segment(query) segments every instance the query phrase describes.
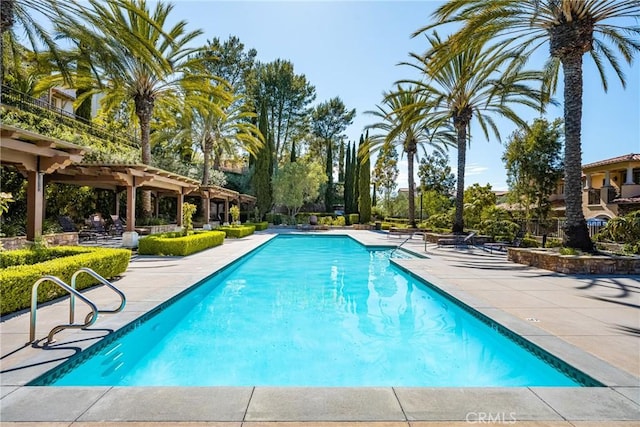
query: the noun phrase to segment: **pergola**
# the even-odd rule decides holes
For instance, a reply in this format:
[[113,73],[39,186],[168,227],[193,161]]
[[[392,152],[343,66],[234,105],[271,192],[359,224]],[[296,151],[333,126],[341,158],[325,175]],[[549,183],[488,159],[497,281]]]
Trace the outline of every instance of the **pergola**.
[[[199,181],[150,166],[141,164],[103,163],[75,163],[65,168],[58,170],[50,175],[48,179],[52,182],[71,184],[111,190],[117,194],[122,191],[126,191],[127,196],[126,231],[131,232],[135,231],[135,219],[136,189],[150,190],[156,192],[156,196],[171,196],[177,198],[177,209],[176,216],[178,225],[182,225],[182,209],[185,196],[198,189]],[[116,196],[116,214],[119,210],[118,200]]]
[[239,192],[217,186],[199,186],[199,195],[206,201],[204,204],[204,217],[207,223],[211,216],[210,207],[211,201],[224,203],[224,211],[225,215],[223,219],[227,222],[229,221],[229,206],[230,202],[236,202],[239,207],[241,203],[249,205],[254,205],[257,199],[253,196],[239,193]]
[[[252,204],[256,201],[255,197],[217,186],[201,186],[197,180],[143,164],[135,164],[82,162],[83,157],[91,149],[77,145],[0,123],[0,164],[13,166],[27,178],[27,239],[32,241],[42,235],[42,224],[44,216],[44,185],[49,182],[63,183],[112,190],[117,194],[122,191],[127,192],[126,232],[135,232],[135,207],[136,189],[150,190],[156,194],[156,205],[161,196],[177,197],[177,209],[176,216],[178,225],[182,225],[182,211],[185,195],[197,195],[207,200],[204,213],[207,223],[210,216],[210,201],[224,202],[225,221],[229,220],[229,202]],[[116,197],[115,214],[119,213],[119,198]]]
[[85,153],[90,150],[84,147],[4,124],[0,124],[0,161],[2,165],[12,165],[28,179],[27,196],[27,239],[32,241],[42,235],[42,225],[44,213],[44,176],[55,172],[66,167],[74,162],[81,161]]

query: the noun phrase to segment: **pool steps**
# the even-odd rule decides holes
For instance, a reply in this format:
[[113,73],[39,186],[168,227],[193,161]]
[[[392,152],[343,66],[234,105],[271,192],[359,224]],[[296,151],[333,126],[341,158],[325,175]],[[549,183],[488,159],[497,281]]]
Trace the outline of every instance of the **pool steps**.
[[[35,337],[37,314],[37,291],[40,284],[47,281],[51,282],[68,292],[70,296],[69,323],[55,326],[49,333],[45,345],[55,342],[54,335],[63,330],[71,328],[80,329],[84,329],[94,324],[97,319],[99,314],[111,314],[121,312],[124,308],[126,304],[126,297],[124,293],[103,277],[88,267],[82,267],[72,275],[71,285],[69,285],[56,276],[46,275],[37,280],[32,287],[31,304],[29,342],[26,344],[35,344],[37,341]],[[89,274],[103,284],[117,293],[121,301],[119,307],[113,310],[99,310],[93,302],[76,289],[76,282],[77,276],[82,273]],[[75,299],[76,297],[89,306],[91,310],[85,318],[84,323],[75,323]]]

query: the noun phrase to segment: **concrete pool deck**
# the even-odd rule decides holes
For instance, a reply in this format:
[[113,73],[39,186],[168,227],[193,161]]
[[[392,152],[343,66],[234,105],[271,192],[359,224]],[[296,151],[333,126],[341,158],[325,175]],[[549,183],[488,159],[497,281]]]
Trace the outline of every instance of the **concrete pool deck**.
[[[25,387],[26,383],[148,311],[273,237],[271,231],[236,240],[226,240],[224,245],[185,258],[138,256],[132,261],[126,273],[116,283],[127,295],[127,305],[123,313],[102,316],[88,331],[67,330],[56,335],[57,341],[46,350],[28,345],[29,313],[2,318],[0,325],[1,366],[0,379],[0,420],[3,426],[47,425],[52,426],[113,426],[128,423],[139,426],[168,425],[238,427],[329,427],[334,426],[417,427],[495,423],[531,426],[637,426],[640,416],[640,276],[570,276],[510,263],[504,255],[487,253],[475,248],[465,249],[427,247],[427,258],[394,260],[402,268],[428,281],[461,301],[603,383],[608,387],[590,388],[520,387],[516,388],[422,388],[388,387],[352,388],[202,387]],[[68,301],[41,306],[38,311],[37,338],[44,338],[53,325],[68,322]],[[347,234],[367,245],[396,245],[405,240],[372,231],[338,230],[331,234]],[[117,305],[117,297],[102,286],[85,293],[101,307]],[[424,243],[415,238],[404,245],[407,249],[424,254]],[[78,313],[85,313],[78,301]]]

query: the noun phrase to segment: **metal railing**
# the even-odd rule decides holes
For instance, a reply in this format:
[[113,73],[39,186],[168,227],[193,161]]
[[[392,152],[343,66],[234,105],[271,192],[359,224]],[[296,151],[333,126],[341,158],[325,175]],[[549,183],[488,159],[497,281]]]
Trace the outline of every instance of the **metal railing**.
[[[108,313],[116,313],[122,311],[126,304],[126,297],[123,292],[93,270],[87,267],[82,267],[72,275],[71,284],[72,289],[76,289],[76,281],[78,274],[85,273],[93,277],[101,283],[111,289],[119,295],[121,302],[118,308],[111,310],[98,310],[97,315],[101,313],[107,314]],[[70,309],[70,318],[72,323],[74,322],[75,312],[75,297],[72,293],[70,299],[71,306]],[[95,314],[91,312],[86,315],[85,323],[92,319],[89,318]]]
[[[37,294],[38,288],[41,283],[48,281],[52,282],[59,287],[65,290],[70,294],[69,323],[58,325],[51,329],[47,337],[46,345],[55,342],[54,335],[63,330],[71,328],[78,329],[84,329],[94,324],[100,313],[117,313],[123,310],[126,304],[126,298],[123,292],[93,270],[86,267],[82,267],[72,275],[71,286],[55,276],[46,275],[35,282],[32,288],[29,339],[29,343],[36,342],[35,333],[36,335],[37,303],[38,305]],[[81,293],[76,288],[76,279],[80,273],[89,274],[103,284],[111,289],[119,295],[121,301],[119,307],[113,310],[99,310],[95,303]],[[91,311],[85,316],[84,323],[78,324],[75,323],[75,298],[78,298],[90,307]]]
[[91,121],[59,108],[42,99],[36,98],[6,85],[0,85],[2,95],[0,99],[1,104],[13,107],[23,111],[47,116],[55,120],[64,125],[101,139],[126,145],[132,147],[139,148],[139,140],[135,135],[125,134],[119,131],[114,131],[102,126],[96,124]]
[[52,282],[72,295],[76,296],[89,306],[92,310],[93,316],[87,316],[87,321],[83,324],[75,324],[70,312],[70,324],[62,324],[52,328],[47,337],[46,345],[55,341],[53,338],[56,333],[69,328],[82,329],[92,325],[97,319],[97,314],[98,310],[95,304],[75,289],[68,285],[60,279],[54,276],[46,275],[35,282],[32,288],[31,303],[30,322],[29,343],[33,343],[36,341],[35,336],[36,331],[37,293],[38,288],[40,284],[46,281]]

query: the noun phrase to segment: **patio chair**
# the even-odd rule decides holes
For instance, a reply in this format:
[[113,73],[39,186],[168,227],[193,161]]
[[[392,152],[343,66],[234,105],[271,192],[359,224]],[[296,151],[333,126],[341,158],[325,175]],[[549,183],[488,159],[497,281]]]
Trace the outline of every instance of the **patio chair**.
[[78,230],[75,224],[69,216],[58,216],[58,221],[61,227],[63,232],[74,232],[78,231]]
[[88,221],[89,227],[86,231],[90,233],[91,237],[95,239],[97,243],[98,238],[103,238],[105,239],[111,237],[105,226],[104,220],[100,214],[94,214],[90,216]]
[[112,236],[121,236],[124,232],[124,225],[122,221],[118,215],[111,215],[111,219],[112,223],[110,227],[109,226],[109,231]]
[[471,233],[465,236],[459,235],[454,236],[451,238],[444,238],[438,239],[437,244],[438,247],[443,246],[467,247],[470,245],[474,246],[474,237],[476,234],[475,232],[471,232]]

